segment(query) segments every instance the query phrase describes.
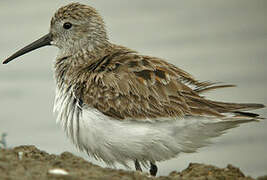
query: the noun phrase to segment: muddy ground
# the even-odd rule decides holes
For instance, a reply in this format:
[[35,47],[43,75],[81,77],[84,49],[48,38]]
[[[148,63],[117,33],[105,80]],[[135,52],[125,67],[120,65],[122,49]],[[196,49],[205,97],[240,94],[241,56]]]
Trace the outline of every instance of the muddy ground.
[[[35,146],[21,146],[10,149],[0,149],[0,180],[66,180],[106,180],[115,180],[119,179],[128,180],[150,179],[165,180],[227,180],[254,180],[250,177],[247,177],[237,168],[229,164],[226,168],[218,168],[214,166],[201,164],[192,163],[184,170],[180,172],[173,172],[169,174],[169,176],[153,178],[148,175],[148,174],[131,171],[119,170],[104,168],[94,165],[87,161],[68,152],[65,152],[59,155],[49,154],[36,148]],[[258,180],[267,180],[267,176],[265,177],[258,178]]]

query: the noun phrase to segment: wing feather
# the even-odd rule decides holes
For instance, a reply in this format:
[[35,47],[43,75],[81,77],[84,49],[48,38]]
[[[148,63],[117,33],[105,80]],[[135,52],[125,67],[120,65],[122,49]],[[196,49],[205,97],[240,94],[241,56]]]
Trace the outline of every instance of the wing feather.
[[80,81],[75,89],[75,96],[80,98],[86,107],[92,107],[107,115],[116,119],[128,119],[141,120],[146,119],[173,118],[189,116],[204,116],[225,117],[222,113],[233,112],[237,110],[258,108],[253,104],[238,104],[217,102],[209,100],[199,94],[212,89],[233,86],[229,85],[215,85],[210,82],[200,82],[193,78],[190,74],[171,64],[161,59],[153,57],[139,55],[136,53],[127,49],[118,48],[118,50],[105,56],[84,68],[79,68],[73,76],[79,76]]

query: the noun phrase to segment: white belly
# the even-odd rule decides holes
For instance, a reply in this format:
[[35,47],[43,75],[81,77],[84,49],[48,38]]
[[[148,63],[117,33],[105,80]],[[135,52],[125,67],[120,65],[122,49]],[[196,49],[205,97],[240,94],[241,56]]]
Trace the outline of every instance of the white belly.
[[[159,161],[171,158],[183,150],[179,148],[176,143],[171,130],[170,131],[171,126],[166,127],[167,123],[159,123],[130,121],[123,121],[111,119],[95,109],[86,109],[83,113],[80,123],[80,134],[79,132],[80,141],[87,152],[102,159],[109,164],[116,162],[126,165],[127,161],[137,159],[142,162],[149,161]],[[160,128],[160,124],[163,124],[162,128]]]
[[72,96],[60,96],[58,93],[56,97],[55,109],[58,113],[58,120],[62,125],[67,134],[72,140],[75,145],[81,150],[96,158],[101,159],[108,164],[112,165],[116,162],[127,166],[127,162],[130,160],[138,160],[143,163],[167,160],[178,155],[181,152],[185,152],[189,153],[197,150],[197,148],[207,145],[209,142],[209,138],[221,135],[225,130],[234,127],[240,122],[227,121],[222,121],[219,119],[199,118],[195,119],[189,118],[185,119],[153,120],[149,121],[119,120],[112,119],[93,108],[81,108],[76,104],[74,102]]

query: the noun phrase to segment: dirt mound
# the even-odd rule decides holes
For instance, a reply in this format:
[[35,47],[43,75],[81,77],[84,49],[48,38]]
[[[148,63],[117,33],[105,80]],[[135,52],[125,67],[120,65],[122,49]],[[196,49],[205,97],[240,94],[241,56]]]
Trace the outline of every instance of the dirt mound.
[[[217,180],[251,180],[254,178],[247,177],[237,168],[229,165],[225,168],[219,168],[209,165],[191,163],[186,169],[181,172],[172,172],[169,176],[153,178],[147,174],[138,172],[112,169],[100,167],[89,162],[68,152],[65,152],[60,155],[49,154],[36,148],[35,146],[20,146],[12,149],[0,149],[0,179],[25,180],[52,180],[56,179],[69,180],[92,180],[97,179],[106,180],[115,180],[119,179],[128,180],[150,179],[169,180]],[[262,177],[262,180],[266,179]]]

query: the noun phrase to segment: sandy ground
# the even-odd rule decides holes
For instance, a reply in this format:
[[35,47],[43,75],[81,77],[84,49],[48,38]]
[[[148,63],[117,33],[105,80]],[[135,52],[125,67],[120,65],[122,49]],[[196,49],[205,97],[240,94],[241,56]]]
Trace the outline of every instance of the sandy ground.
[[[70,180],[84,179],[97,180],[103,179],[114,180],[118,179],[129,180],[149,179],[170,180],[174,179],[177,180],[234,180],[254,180],[250,177],[247,177],[237,168],[229,164],[226,168],[219,168],[209,165],[191,163],[186,169],[180,172],[173,172],[163,178],[163,176],[154,178],[145,173],[143,173],[132,171],[119,170],[99,167],[89,162],[68,152],[65,152],[59,155],[49,154],[36,148],[35,146],[20,146],[10,149],[0,149],[0,179],[7,180],[37,180],[51,180],[55,179]],[[267,179],[267,176],[265,177],[258,178],[258,180],[263,180]]]

